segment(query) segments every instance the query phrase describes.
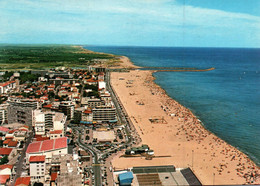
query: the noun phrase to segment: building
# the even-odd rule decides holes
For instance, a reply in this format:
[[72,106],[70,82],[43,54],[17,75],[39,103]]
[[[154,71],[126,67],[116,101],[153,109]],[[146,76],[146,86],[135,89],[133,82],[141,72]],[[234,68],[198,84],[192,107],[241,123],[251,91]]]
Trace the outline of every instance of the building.
[[66,157],[60,158],[60,166],[58,175],[56,180],[57,186],[65,186],[63,185],[70,186],[81,186],[82,184],[82,177],[80,173],[78,161],[73,159],[72,155],[67,155]]
[[4,125],[2,124],[7,123],[8,119],[7,115],[7,111],[8,105],[3,105],[5,106],[1,105],[0,108],[0,125]]
[[49,132],[49,131],[58,130],[64,130],[64,126],[66,122],[67,118],[63,113],[56,112],[52,112],[46,111],[48,112],[43,112],[40,110],[35,110],[33,113],[33,123],[35,130],[36,135],[43,135]]
[[43,155],[41,156],[30,156],[29,161],[30,172],[31,182],[39,182],[43,183],[44,182],[45,172],[46,171],[45,168],[45,156]]
[[104,105],[103,101],[100,100],[102,99],[94,98],[92,99],[88,99],[88,107],[92,108],[96,108],[95,107]]
[[98,84],[98,88],[99,90],[106,89],[106,85],[105,81],[99,81]]
[[66,79],[57,77],[56,79],[49,79],[49,81],[51,84],[60,85],[65,84],[63,83],[73,84],[78,83],[81,81],[78,79]]
[[196,176],[192,171],[190,168],[176,168],[172,165],[165,165],[161,166],[150,166],[136,167],[130,168],[130,172],[129,170],[114,172],[114,180],[118,180],[115,178],[118,178],[120,185],[156,185],[167,186],[172,185],[170,186],[185,185],[198,185],[198,186],[202,185],[201,183]]
[[29,186],[31,184],[30,179],[30,177],[21,177],[17,178],[17,179],[15,183],[15,186]]
[[73,78],[73,74],[70,73],[70,71],[66,71],[64,70],[62,71],[49,71],[48,74],[50,78],[54,78],[53,79],[58,77],[63,78],[70,79],[68,78]]
[[46,161],[47,164],[50,159],[51,159],[53,155],[64,155],[68,153],[67,140],[66,136],[62,138],[60,138],[49,140],[41,141],[37,141],[30,144],[29,145],[26,151],[26,158],[28,162],[30,157],[31,156],[36,156],[45,155]]
[[10,177],[10,175],[0,175],[0,186],[4,186],[9,185]]
[[92,109],[93,115],[93,121],[100,122],[100,123],[102,122],[106,122],[113,123],[117,122],[116,112],[116,108],[113,106],[98,106]]
[[119,185],[122,186],[131,186],[131,185],[133,178],[133,174],[130,170],[129,172],[122,173],[118,175]]
[[16,130],[13,134],[13,140],[15,141],[22,142],[20,141],[25,141],[25,139],[27,136],[27,131],[25,130]]
[[[9,157],[9,156],[13,150],[12,148],[0,148],[0,157],[8,156]],[[9,159],[10,158],[8,158],[8,159]]]
[[45,135],[45,114],[40,110],[34,110],[33,115],[33,123],[32,125],[34,126],[35,134],[38,135]]
[[49,132],[51,133],[48,135],[50,135],[50,139],[55,139],[59,138],[64,137],[64,131],[62,130],[54,130]]
[[12,174],[13,165],[9,165],[5,164],[4,165],[0,165],[0,176],[7,175],[11,176]]
[[32,118],[33,113],[33,109],[34,110],[39,108],[39,104],[38,102],[34,100],[24,99],[10,99],[9,97],[8,104],[9,102],[8,111],[8,123],[19,123],[27,125],[31,127],[32,126],[32,122],[33,116]]
[[0,84],[0,94],[6,94],[7,93],[12,89],[16,88],[16,84],[15,81],[7,81],[9,82],[1,83]]
[[73,119],[74,115],[74,113],[75,105],[70,101],[63,101],[59,106],[59,111],[63,113],[67,116],[68,121],[69,120]]

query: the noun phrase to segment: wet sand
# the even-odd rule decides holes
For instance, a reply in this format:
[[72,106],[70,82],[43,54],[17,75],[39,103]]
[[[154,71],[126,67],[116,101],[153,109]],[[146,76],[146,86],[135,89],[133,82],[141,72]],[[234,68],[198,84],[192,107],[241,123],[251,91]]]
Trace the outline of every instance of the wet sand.
[[[126,72],[122,73],[116,72],[111,73],[111,83],[119,97],[142,140],[142,144],[148,144],[150,148],[154,150],[155,156],[162,156],[171,155],[171,157],[155,158],[146,161],[144,157],[132,158],[120,158],[121,153],[113,158],[112,164],[115,169],[121,169],[136,166],[171,165],[182,168],[189,167],[194,170],[195,174],[202,183],[207,185],[218,184],[259,184],[259,168],[244,154],[232,146],[228,144],[205,129],[191,111],[166,95],[164,90],[153,82],[154,78],[151,71],[145,71],[133,70],[128,73]],[[159,119],[158,122],[150,123],[150,118],[155,119]]]

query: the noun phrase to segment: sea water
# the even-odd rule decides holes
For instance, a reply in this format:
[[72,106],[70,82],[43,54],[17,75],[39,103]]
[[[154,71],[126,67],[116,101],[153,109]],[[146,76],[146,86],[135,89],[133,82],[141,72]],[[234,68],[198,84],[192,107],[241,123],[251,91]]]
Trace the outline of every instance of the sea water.
[[260,49],[224,48],[190,48],[156,47],[123,47],[101,46],[86,46],[85,48],[95,51],[128,56],[137,66],[154,67],[187,67],[206,68],[215,67],[215,70],[203,72],[160,72],[154,73],[156,83],[166,90],[167,94],[183,105],[189,108],[203,123],[206,128],[221,138],[250,156],[253,161],[260,165]]

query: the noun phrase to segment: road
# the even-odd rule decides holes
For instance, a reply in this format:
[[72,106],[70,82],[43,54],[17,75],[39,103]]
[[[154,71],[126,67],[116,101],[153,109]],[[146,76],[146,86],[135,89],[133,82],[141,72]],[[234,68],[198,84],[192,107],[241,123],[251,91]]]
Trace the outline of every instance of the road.
[[79,128],[73,128],[77,130],[78,134],[78,145],[83,149],[91,153],[94,158],[93,159],[93,163],[92,165],[94,174],[95,182],[94,181],[95,185],[96,186],[100,186],[102,185],[101,182],[102,184],[101,177],[102,179],[101,174],[101,169],[100,162],[98,156],[99,156],[97,152],[95,151],[91,145],[87,145],[82,142],[81,139],[82,138],[81,131],[80,132]]
[[31,142],[34,135],[33,132],[31,132],[28,138],[27,139],[27,140],[21,154],[20,158],[16,164],[17,169],[16,171],[16,175],[12,183],[11,182],[11,186],[14,186],[17,178],[19,178],[21,175],[23,166],[24,160],[26,153],[26,151],[28,146]]

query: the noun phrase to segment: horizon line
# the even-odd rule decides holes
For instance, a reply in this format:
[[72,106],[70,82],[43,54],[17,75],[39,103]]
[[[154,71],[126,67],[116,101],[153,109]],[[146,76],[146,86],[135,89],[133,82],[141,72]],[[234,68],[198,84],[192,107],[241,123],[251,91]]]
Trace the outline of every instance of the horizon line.
[[228,48],[245,49],[260,49],[260,45],[259,47],[243,47],[237,46],[239,47],[233,46],[171,46],[151,45],[118,45],[102,44],[104,45],[98,44],[74,44],[62,43],[64,44],[58,43],[0,43],[0,47],[2,45],[33,45],[37,46],[42,45],[53,45],[76,46],[87,46],[94,47],[92,46],[103,47],[141,47],[158,48]]

